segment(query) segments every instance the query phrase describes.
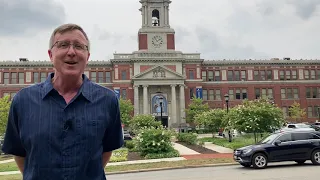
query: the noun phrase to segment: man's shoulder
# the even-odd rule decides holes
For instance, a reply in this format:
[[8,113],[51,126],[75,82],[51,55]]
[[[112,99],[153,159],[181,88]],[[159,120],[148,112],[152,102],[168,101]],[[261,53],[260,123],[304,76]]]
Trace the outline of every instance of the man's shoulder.
[[40,94],[43,87],[44,83],[37,83],[39,84],[34,84],[23,88],[19,90],[15,96],[20,97],[18,98],[24,97],[28,97],[36,95],[39,95]]
[[94,94],[98,96],[103,96],[109,98],[116,97],[116,95],[114,91],[115,90],[113,90],[109,88],[98,84],[93,82],[91,82],[93,91]]

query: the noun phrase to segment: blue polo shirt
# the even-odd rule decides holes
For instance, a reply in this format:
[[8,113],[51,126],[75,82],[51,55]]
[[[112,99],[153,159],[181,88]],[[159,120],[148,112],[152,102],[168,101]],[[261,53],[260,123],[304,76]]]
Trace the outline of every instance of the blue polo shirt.
[[51,81],[53,74],[52,72],[45,82],[24,88],[17,93],[13,98],[9,114],[8,123],[2,150],[8,154],[25,157],[23,180],[106,180],[102,162],[102,154],[119,148],[123,146],[123,140],[118,99],[113,91],[92,82],[83,74],[83,83],[78,93],[68,105],[63,98],[53,87]]

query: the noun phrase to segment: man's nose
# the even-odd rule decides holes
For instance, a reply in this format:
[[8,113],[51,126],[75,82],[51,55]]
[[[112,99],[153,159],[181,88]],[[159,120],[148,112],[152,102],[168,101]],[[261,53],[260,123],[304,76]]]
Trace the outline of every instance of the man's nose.
[[67,53],[69,57],[70,56],[75,56],[76,54],[74,47],[71,45],[70,45]]

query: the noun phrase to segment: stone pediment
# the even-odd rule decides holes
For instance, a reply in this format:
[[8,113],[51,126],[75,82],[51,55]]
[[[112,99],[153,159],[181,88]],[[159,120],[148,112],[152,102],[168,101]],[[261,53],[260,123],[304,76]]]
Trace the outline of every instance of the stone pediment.
[[171,69],[161,65],[157,65],[155,66],[154,66],[141,73],[136,75],[137,76],[132,77],[133,80],[154,79],[168,79],[183,80],[185,79],[183,75],[172,70]]

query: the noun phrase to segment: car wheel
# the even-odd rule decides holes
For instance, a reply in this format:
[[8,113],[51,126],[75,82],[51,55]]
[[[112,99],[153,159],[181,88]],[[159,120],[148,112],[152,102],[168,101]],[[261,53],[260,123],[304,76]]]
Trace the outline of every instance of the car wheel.
[[306,160],[299,160],[294,162],[296,162],[296,163],[300,165],[304,164]]
[[240,165],[242,165],[244,167],[251,167],[251,164],[247,163],[240,163]]
[[258,153],[254,155],[252,159],[252,163],[253,167],[257,169],[261,169],[266,168],[267,164],[268,164],[268,160],[266,156],[267,155],[265,155],[261,153]]
[[316,150],[312,153],[311,160],[314,165],[320,165],[320,150]]

